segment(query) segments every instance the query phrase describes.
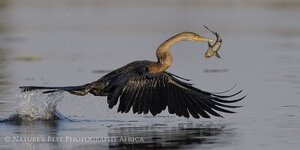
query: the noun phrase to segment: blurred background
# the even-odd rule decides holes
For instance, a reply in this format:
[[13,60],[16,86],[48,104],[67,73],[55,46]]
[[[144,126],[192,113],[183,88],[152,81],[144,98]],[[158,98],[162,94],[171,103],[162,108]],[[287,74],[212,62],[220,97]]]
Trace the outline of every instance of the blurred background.
[[[238,113],[230,115],[224,114],[225,118],[202,119],[198,120],[180,118],[164,113],[156,118],[147,115],[117,114],[115,108],[111,110],[107,108],[106,99],[92,96],[78,97],[65,94],[63,99],[58,105],[59,113],[73,121],[62,120],[53,122],[41,121],[35,121],[12,123],[0,123],[1,128],[0,149],[58,149],[62,148],[71,149],[98,149],[143,148],[196,149],[202,148],[213,149],[297,149],[300,145],[300,104],[299,100],[300,88],[300,0],[213,0],[209,1],[199,0],[76,0],[0,0],[0,118],[7,118],[12,114],[18,102],[16,98],[19,94],[18,87],[24,85],[34,85],[55,86],[84,84],[96,80],[109,71],[115,69],[135,60],[156,60],[155,53],[156,48],[164,41],[175,34],[185,31],[195,32],[201,35],[213,38],[215,37],[202,26],[205,25],[218,32],[223,38],[223,44],[220,53],[222,59],[212,58],[208,60],[204,60],[204,53],[207,47],[206,43],[181,42],[172,47],[174,62],[169,71],[186,78],[190,78],[197,88],[210,91],[220,91],[228,89],[237,83],[236,89],[244,89],[247,98],[240,103],[244,107],[237,110]],[[6,136],[50,136],[141,136],[148,140],[141,144],[129,143],[82,143],[72,142],[38,143],[16,143],[4,141]]]

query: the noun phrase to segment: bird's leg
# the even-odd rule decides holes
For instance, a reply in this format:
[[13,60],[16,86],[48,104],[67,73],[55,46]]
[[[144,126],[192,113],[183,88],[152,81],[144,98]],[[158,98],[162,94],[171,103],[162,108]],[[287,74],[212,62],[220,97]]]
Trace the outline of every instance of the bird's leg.
[[72,91],[67,91],[70,93],[74,95],[80,96],[84,96],[88,94],[90,92],[87,90],[74,90]]
[[67,90],[66,91],[72,94],[79,96],[83,96],[87,95],[90,91],[93,84],[89,83],[90,84],[86,84],[82,86],[78,86],[78,87],[73,89]]

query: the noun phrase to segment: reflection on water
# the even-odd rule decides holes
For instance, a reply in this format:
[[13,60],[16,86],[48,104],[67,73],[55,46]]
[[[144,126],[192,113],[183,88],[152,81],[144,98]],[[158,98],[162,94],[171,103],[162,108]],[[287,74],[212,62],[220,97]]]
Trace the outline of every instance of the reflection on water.
[[[15,121],[4,122],[6,123],[1,123],[0,127],[7,130],[7,132],[11,132],[11,134],[7,135],[3,135],[6,137],[0,139],[7,144],[10,144],[15,145],[14,149],[57,149],[61,149],[62,145],[60,143],[52,142],[46,142],[43,140],[47,140],[49,136],[50,137],[58,137],[57,132],[58,122],[54,120],[42,121],[38,121],[18,120],[13,120]],[[4,149],[6,148],[10,149],[13,147],[6,145],[4,145],[0,147]]]
[[[132,148],[139,149],[176,149],[181,148],[190,149],[195,148],[194,145],[197,144],[198,146],[202,144],[206,144],[206,146],[212,145],[217,143],[220,136],[225,136],[221,134],[231,134],[227,136],[232,136],[233,133],[224,133],[224,125],[205,125],[197,124],[199,125],[191,124],[180,124],[179,127],[168,127],[168,125],[162,125],[147,127],[125,127],[113,128],[109,130],[109,136],[118,137],[123,137],[132,138],[133,141],[124,140],[124,139],[119,142],[109,144],[109,147],[117,149],[117,148],[134,149]],[[229,143],[221,143],[224,144],[231,144]]]
[[[8,130],[14,134],[4,136],[6,144],[13,143],[18,144],[13,147],[20,149],[54,149],[63,148],[82,149],[88,147],[91,149],[192,149],[218,147],[222,147],[231,144],[233,138],[235,138],[235,129],[229,129],[223,124],[208,124],[204,123],[202,124],[188,123],[178,124],[178,126],[170,127],[166,124],[156,124],[145,126],[135,127],[135,125],[119,127],[113,125],[113,127],[108,127],[107,135],[97,134],[93,134],[95,126],[101,126],[101,124],[95,124],[91,122],[87,125],[80,126],[80,122],[73,123],[69,122],[54,120],[42,121],[17,120],[3,123],[1,123],[0,127]],[[90,134],[76,134],[84,131]]]

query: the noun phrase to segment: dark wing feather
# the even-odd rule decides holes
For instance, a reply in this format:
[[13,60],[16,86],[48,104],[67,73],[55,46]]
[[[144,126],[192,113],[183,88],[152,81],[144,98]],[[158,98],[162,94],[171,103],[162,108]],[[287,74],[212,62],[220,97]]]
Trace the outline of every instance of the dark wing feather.
[[241,106],[233,106],[227,104],[241,101],[244,97],[234,100],[225,100],[228,98],[235,96],[240,93],[240,91],[232,95],[226,96],[213,94],[196,88],[190,84],[182,81],[172,74],[165,72],[154,75],[150,75],[146,73],[137,73],[133,71],[125,75],[120,75],[110,84],[114,85],[108,85],[111,95],[108,99],[109,107],[111,108],[116,105],[118,100],[120,101],[118,109],[118,112],[127,113],[132,107],[133,113],[146,114],[149,112],[154,116],[160,113],[168,107],[169,114],[175,114],[178,116],[183,116],[188,118],[190,115],[196,118],[202,117],[206,118],[210,118],[210,115],[222,117],[218,112],[231,113],[235,113],[225,108],[236,108]]

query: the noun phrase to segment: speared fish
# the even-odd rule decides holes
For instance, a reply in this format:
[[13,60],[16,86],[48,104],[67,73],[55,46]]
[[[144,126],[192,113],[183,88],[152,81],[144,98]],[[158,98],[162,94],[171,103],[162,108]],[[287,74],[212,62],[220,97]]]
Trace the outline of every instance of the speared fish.
[[222,42],[222,40],[219,34],[218,33],[213,31],[206,26],[204,26],[205,28],[214,34],[217,38],[216,42],[212,45],[209,40],[208,43],[208,49],[205,54],[205,58],[209,58],[213,56],[216,56],[217,58],[221,58],[219,54],[218,53],[219,50],[221,46]]

